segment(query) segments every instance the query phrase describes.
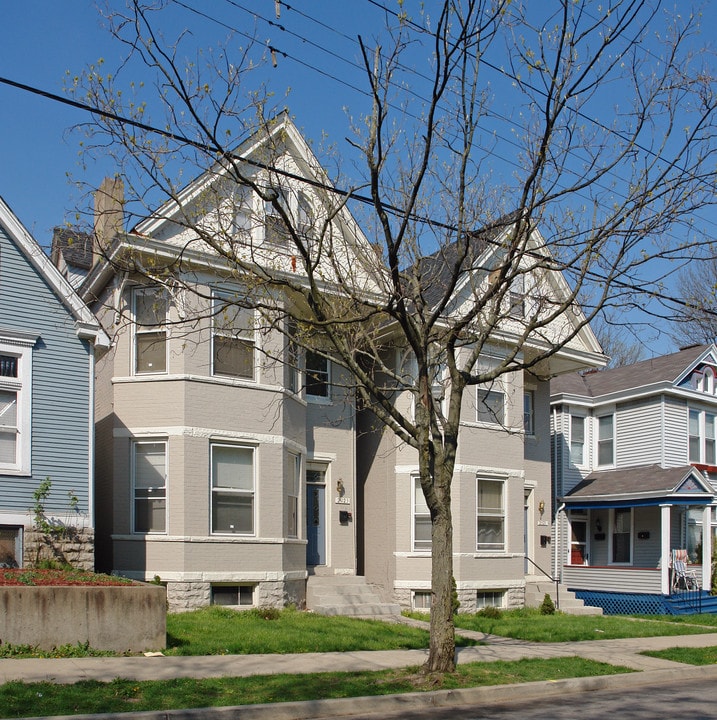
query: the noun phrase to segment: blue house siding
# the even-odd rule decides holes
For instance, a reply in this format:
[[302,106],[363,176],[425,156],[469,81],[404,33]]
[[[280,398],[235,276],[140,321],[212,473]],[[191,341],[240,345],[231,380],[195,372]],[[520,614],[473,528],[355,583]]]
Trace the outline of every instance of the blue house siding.
[[79,512],[88,515],[90,498],[90,419],[92,350],[88,341],[78,338],[75,331],[75,317],[0,224],[0,328],[37,334],[39,337],[32,351],[32,429],[31,476],[1,475],[2,497],[0,508],[7,512],[26,513],[33,503],[32,494],[42,480],[49,477],[52,482],[52,492],[46,504],[46,511],[65,515],[70,511],[68,494],[71,490],[79,501]]

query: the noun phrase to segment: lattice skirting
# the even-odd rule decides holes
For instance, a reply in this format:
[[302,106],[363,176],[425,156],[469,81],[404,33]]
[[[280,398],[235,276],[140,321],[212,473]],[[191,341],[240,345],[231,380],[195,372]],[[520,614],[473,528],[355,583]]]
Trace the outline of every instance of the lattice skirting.
[[678,593],[671,596],[590,591],[571,588],[576,597],[583,600],[586,605],[601,607],[606,615],[623,614],[673,615],[703,613],[717,614],[717,597],[710,596],[707,592]]

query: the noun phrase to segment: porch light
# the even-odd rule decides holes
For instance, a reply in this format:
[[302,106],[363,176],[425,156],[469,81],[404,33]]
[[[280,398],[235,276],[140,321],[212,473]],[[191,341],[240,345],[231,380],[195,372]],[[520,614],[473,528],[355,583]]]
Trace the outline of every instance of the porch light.
[[543,516],[545,509],[545,504],[544,500],[540,500],[538,504],[538,510],[541,517]]

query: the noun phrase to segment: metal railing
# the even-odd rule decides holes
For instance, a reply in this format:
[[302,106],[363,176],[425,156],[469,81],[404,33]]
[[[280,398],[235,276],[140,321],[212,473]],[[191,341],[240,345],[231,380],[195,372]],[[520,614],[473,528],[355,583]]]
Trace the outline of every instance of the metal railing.
[[527,561],[544,575],[550,579],[550,581],[555,582],[555,603],[556,609],[560,610],[559,593],[559,579],[552,576],[551,573],[547,572],[528,556],[524,554],[524,559]]

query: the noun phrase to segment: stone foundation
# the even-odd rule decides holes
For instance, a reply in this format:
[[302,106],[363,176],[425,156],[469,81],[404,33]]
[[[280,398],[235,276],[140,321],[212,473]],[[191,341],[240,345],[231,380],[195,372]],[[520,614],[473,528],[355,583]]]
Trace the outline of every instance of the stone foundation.
[[[505,594],[505,602],[504,609],[511,609],[523,608],[525,605],[525,588],[521,586],[504,588],[492,588],[496,590],[502,590]],[[460,603],[458,613],[474,613],[478,611],[476,595],[479,589],[473,588],[464,588],[457,590],[458,599]],[[412,610],[412,589],[402,588],[395,588],[393,594],[393,601],[399,604],[402,610]],[[429,591],[429,588],[420,587],[414,589],[424,592]]]
[[[289,606],[293,606],[299,609],[304,609],[306,596],[306,580],[287,580],[285,581],[273,581],[213,583],[217,585],[252,585],[254,589],[254,605],[238,606],[242,608],[259,607],[271,607],[279,609]],[[211,605],[212,590],[212,582],[191,582],[169,581],[166,583],[168,610],[172,612],[186,612]]]
[[34,567],[43,562],[53,562],[63,565],[68,564],[77,569],[93,571],[95,566],[94,557],[94,531],[89,528],[80,529],[68,527],[57,533],[45,533],[26,527],[23,536],[23,567]]

